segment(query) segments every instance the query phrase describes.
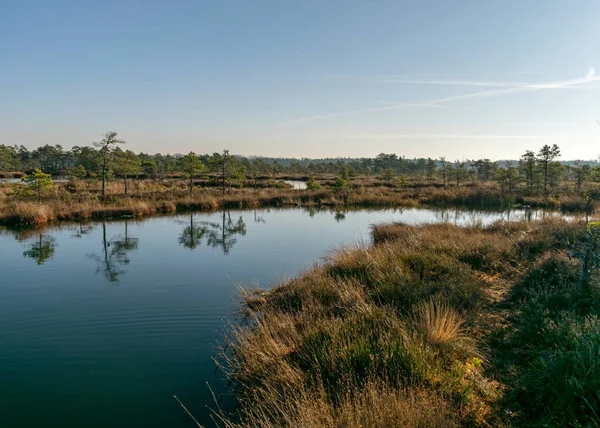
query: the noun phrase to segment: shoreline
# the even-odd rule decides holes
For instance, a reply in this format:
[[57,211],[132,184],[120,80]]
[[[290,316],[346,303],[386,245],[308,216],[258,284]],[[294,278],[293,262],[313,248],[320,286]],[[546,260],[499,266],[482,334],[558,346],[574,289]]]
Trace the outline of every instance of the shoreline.
[[74,191],[67,190],[70,184],[64,184],[57,190],[54,197],[45,197],[40,201],[30,198],[9,196],[4,198],[4,204],[0,208],[0,225],[16,227],[35,227],[54,222],[100,220],[109,218],[144,217],[158,214],[181,213],[193,211],[208,212],[220,209],[241,209],[290,207],[347,209],[352,208],[390,208],[397,207],[497,209],[520,208],[559,210],[566,212],[585,212],[589,207],[581,196],[568,194],[552,197],[506,195],[494,189],[479,187],[449,188],[427,187],[394,189],[386,187],[355,188],[336,192],[326,188],[319,190],[302,190],[286,188],[234,189],[223,195],[217,190],[209,188],[195,189],[192,194],[181,190],[163,189],[132,193],[131,195],[109,194],[103,200],[89,191],[82,191],[76,187]]

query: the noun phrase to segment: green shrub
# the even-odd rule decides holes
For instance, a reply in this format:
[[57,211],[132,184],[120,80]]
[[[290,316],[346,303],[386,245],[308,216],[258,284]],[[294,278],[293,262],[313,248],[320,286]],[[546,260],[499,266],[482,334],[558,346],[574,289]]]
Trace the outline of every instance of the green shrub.
[[340,192],[348,189],[349,187],[349,181],[345,180],[341,177],[337,177],[332,187],[333,191],[336,192]]
[[311,176],[309,180],[307,182],[307,189],[310,190],[320,190],[322,187],[317,181],[315,177],[313,176]]

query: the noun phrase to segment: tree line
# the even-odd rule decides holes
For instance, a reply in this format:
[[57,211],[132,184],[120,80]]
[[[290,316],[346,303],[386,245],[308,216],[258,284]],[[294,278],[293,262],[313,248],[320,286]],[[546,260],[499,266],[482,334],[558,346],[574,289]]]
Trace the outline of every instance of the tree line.
[[161,154],[135,153],[127,148],[116,132],[107,132],[100,141],[87,146],[75,146],[67,151],[60,145],[45,145],[30,151],[24,146],[0,145],[0,172],[30,172],[37,169],[53,176],[67,176],[78,179],[95,178],[102,180],[103,186],[107,178],[122,177],[127,194],[127,180],[132,177],[154,177],[172,174],[182,175],[190,180],[190,191],[195,176],[207,173],[220,176],[224,192],[228,177],[238,176],[243,179],[271,176],[278,174],[299,174],[310,176],[321,174],[335,174],[345,180],[357,175],[380,175],[384,180],[402,183],[409,177],[419,176],[428,182],[441,181],[442,186],[451,185],[459,186],[467,182],[497,181],[503,190],[509,191],[521,185],[539,192],[555,187],[564,180],[574,180],[578,191],[586,181],[598,181],[600,174],[598,163],[591,161],[559,162],[560,150],[557,145],[545,145],[537,152],[527,150],[518,161],[493,161],[486,159],[449,161],[445,158],[407,158],[393,154],[382,153],[372,158],[309,159],[253,157],[235,156],[226,151],[210,154]]

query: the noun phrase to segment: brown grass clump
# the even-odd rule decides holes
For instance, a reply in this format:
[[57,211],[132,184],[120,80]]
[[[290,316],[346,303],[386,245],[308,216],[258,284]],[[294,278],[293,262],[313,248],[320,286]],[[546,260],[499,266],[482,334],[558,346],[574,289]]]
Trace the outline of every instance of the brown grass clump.
[[5,208],[5,216],[7,224],[18,226],[39,226],[55,219],[55,214],[53,208],[47,204],[34,202],[17,202],[9,205]]
[[158,208],[158,212],[165,213],[172,213],[176,212],[177,208],[175,204],[173,202],[169,201],[164,201],[159,204]]
[[465,320],[454,310],[446,304],[431,300],[419,303],[414,310],[414,322],[415,330],[428,342],[434,345],[445,346],[452,345],[459,342],[468,341],[468,337],[463,327]]

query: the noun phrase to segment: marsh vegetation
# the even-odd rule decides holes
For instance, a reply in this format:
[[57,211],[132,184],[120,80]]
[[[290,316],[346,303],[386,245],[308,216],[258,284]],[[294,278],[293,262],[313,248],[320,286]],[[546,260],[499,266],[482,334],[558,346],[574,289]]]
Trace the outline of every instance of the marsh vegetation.
[[465,162],[428,159],[406,159],[393,154],[381,154],[374,158],[348,159],[295,159],[247,158],[231,155],[227,150],[209,155],[199,155],[193,152],[183,155],[137,154],[120,148],[126,143],[115,132],[108,132],[100,142],[88,147],[75,147],[68,151],[59,146],[46,146],[30,151],[23,147],[0,146],[0,171],[6,176],[19,178],[10,183],[0,184],[0,223],[16,225],[38,225],[57,220],[86,220],[190,211],[294,205],[350,207],[433,206],[439,207],[458,206],[474,208],[500,208],[522,206],[593,213],[600,191],[600,170],[595,162],[559,162],[560,150],[557,146],[544,145],[537,154],[529,150],[517,161],[494,162],[484,159]]
[[270,291],[246,290],[244,302],[246,316],[253,320],[232,334],[233,350],[224,354],[224,365],[240,389],[241,423],[228,423],[232,426],[293,427],[299,426],[348,427],[377,426],[596,426],[600,412],[600,400],[597,394],[600,354],[598,328],[599,296],[597,272],[598,225],[556,220],[529,223],[518,222],[466,227],[445,224],[414,226],[399,224],[376,226],[373,231],[374,244],[344,248],[331,254],[327,262],[283,283]]

